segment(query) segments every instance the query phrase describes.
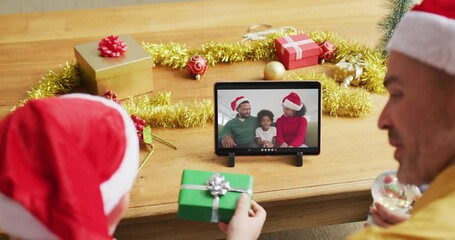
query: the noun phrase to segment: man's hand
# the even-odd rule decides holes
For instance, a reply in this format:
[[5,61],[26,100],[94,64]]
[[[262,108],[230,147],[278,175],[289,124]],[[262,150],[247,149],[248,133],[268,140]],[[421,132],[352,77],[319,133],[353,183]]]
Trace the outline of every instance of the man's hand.
[[[375,203],[373,207],[370,210],[371,215],[376,225],[382,227],[388,227],[402,222],[410,218],[410,214],[400,213],[394,212],[389,210],[379,203]],[[367,227],[368,225],[369,224],[364,225]]]
[[227,235],[227,240],[249,240],[258,239],[259,236],[266,218],[266,211],[258,204],[254,201],[252,201],[251,206],[251,210],[249,209],[248,198],[247,194],[242,193],[238,201],[236,210],[229,224],[224,223],[222,222],[218,223],[218,227]]
[[222,140],[221,143],[224,149],[225,148],[232,148],[236,146],[236,145],[233,138],[229,135],[225,136]]

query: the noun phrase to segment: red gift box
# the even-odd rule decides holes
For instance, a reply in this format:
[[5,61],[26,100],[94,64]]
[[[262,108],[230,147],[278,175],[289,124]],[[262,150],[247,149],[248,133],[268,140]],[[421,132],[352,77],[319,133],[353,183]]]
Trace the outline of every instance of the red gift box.
[[275,43],[276,55],[279,61],[289,70],[307,66],[316,65],[318,64],[318,57],[321,51],[320,47],[312,40],[305,34],[298,34],[300,35],[286,36],[281,38],[275,39]]

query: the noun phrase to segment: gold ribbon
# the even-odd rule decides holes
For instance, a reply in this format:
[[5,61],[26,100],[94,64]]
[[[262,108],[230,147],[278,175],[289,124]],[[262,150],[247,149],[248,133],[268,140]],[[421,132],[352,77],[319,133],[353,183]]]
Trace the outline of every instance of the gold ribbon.
[[345,57],[341,60],[335,65],[334,76],[337,81],[342,82],[343,87],[347,87],[351,84],[357,86],[360,81],[360,77],[363,72],[363,68],[367,67],[367,63],[362,59],[362,54],[358,54],[355,56],[349,55]]
[[[247,34],[244,35],[243,38],[242,42],[246,41],[265,40],[268,35],[276,32],[279,31],[287,32],[288,31],[297,32],[296,28],[288,26],[286,26],[278,28],[273,28],[272,25],[266,24],[254,24],[247,28]],[[264,30],[259,30],[261,29],[266,29]]]

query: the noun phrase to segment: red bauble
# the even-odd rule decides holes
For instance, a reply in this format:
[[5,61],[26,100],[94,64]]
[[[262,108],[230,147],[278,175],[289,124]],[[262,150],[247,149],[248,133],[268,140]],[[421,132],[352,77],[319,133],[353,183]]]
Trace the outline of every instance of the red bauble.
[[389,184],[393,182],[394,181],[394,177],[390,175],[388,175],[384,177],[383,181],[385,184]]
[[138,140],[143,141],[143,133],[144,129],[146,126],[146,121],[143,119],[132,113],[131,118],[133,121],[137,131]]
[[329,41],[326,40],[317,44],[321,47],[321,52],[319,56],[319,61],[322,63],[324,63],[324,61],[328,61],[332,59],[335,55],[336,49],[335,45]]
[[205,74],[206,71],[208,66],[207,64],[207,60],[202,56],[198,55],[191,57],[187,64],[187,69],[190,74],[194,76],[196,80],[200,80],[202,75]]
[[118,101],[117,94],[111,90],[107,90],[104,94],[105,98],[113,100],[113,101],[118,103]]
[[100,55],[104,57],[118,57],[125,52],[126,52],[127,46],[125,42],[121,41],[120,41],[118,36],[111,35],[101,40],[98,45],[98,50],[100,51]]

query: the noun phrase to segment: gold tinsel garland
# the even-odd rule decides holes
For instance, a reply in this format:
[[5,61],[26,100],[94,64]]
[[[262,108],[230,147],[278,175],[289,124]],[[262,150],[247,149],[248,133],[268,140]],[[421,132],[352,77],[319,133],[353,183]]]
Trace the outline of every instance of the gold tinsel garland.
[[350,89],[348,88],[340,88],[339,84],[333,79],[324,74],[317,74],[313,71],[308,71],[304,72],[297,72],[287,76],[288,80],[317,80],[321,82],[322,90],[322,113],[333,116],[354,117],[363,117],[373,109],[373,105],[369,94],[365,89],[359,88]]
[[[289,77],[296,79],[311,79],[320,80],[323,85],[323,113],[334,116],[353,117],[363,117],[371,111],[371,101],[367,92],[381,94],[386,93],[382,83],[386,68],[385,67],[386,60],[381,54],[379,50],[373,50],[356,42],[341,38],[332,32],[315,31],[307,33],[314,41],[319,42],[326,40],[330,41],[338,48],[333,63],[338,62],[343,56],[360,54],[368,65],[361,77],[359,88],[343,88],[332,79],[323,74],[310,73],[297,73]],[[219,63],[232,63],[236,62],[275,59],[274,39],[282,36],[302,33],[298,31],[278,31],[269,35],[263,40],[241,43],[216,42],[211,41],[194,49],[188,49],[182,44],[176,43],[160,44],[142,43],[144,48],[153,56],[156,65],[168,66],[174,69],[186,67],[189,58],[194,55],[203,55],[208,61],[209,65],[214,66]],[[170,93],[161,93],[153,98],[146,96],[132,97],[122,102],[130,114],[135,114],[149,122],[152,126],[175,127],[186,127],[203,126],[206,122],[214,121],[213,106],[212,100],[205,100],[189,105],[181,103],[172,104],[170,100]],[[29,100],[54,96],[71,92],[80,85],[80,75],[76,63],[67,63],[59,72],[50,71],[32,90],[28,91],[28,96],[12,109],[19,107]]]
[[206,99],[199,102],[195,102],[192,104],[185,104],[181,102],[173,104],[171,102],[171,93],[160,93],[151,98],[146,95],[134,97],[130,98],[122,104],[130,114],[134,114],[147,121],[153,127],[159,126],[167,128],[172,128],[181,127],[185,128],[189,127],[204,126],[206,122],[214,122],[214,115],[213,111],[214,107],[212,101]]
[[[330,32],[313,31],[308,34],[315,42],[320,42],[327,40],[333,43],[337,48],[333,63],[336,63],[344,57],[349,55],[354,56],[361,54],[367,66],[364,71],[360,78],[359,88],[363,88],[370,93],[381,94],[386,94],[386,90],[383,85],[383,81],[386,71],[386,58],[383,57],[381,49],[371,49],[364,45],[358,43],[354,41],[341,38],[338,37],[336,33]],[[342,92],[347,91],[343,87],[339,87],[338,91]],[[356,88],[351,88],[354,93]],[[349,97],[349,93],[344,96]],[[342,102],[346,102],[345,98]],[[335,87],[333,90],[337,91]]]
[[62,69],[57,72],[50,70],[47,75],[43,76],[36,87],[33,87],[31,90],[27,91],[27,97],[21,101],[10,110],[13,111],[22,106],[29,100],[50,97],[71,92],[76,88],[80,86],[80,74],[78,69],[77,64],[67,62]]
[[[152,126],[158,126],[174,128],[181,128],[203,126],[208,122],[212,122],[214,118],[213,108],[214,109],[212,101],[207,99],[193,104],[185,104],[181,102],[176,103],[172,103],[171,98],[171,93],[159,93],[152,98],[145,96],[131,97],[121,102],[121,103],[130,114],[135,114],[148,122]],[[76,63],[66,63],[61,70],[57,72],[51,71],[45,76],[44,75],[36,87],[32,88],[28,93],[27,98],[21,101],[10,110],[13,111],[22,106],[29,100],[51,97],[72,92],[81,85],[79,70]]]
[[[189,49],[183,44],[175,43],[161,44],[147,43],[143,42],[143,47],[153,56],[154,60],[157,65],[168,66],[174,69],[178,68],[183,69],[192,55],[203,55],[207,60],[209,65],[214,66],[218,63],[232,63],[246,61],[254,61],[272,59],[276,59],[274,44],[274,39],[288,35],[293,35],[303,33],[303,31],[291,31],[293,30],[279,31],[268,35],[265,39],[242,43],[236,42],[237,43],[217,42],[211,41],[198,48],[193,49]],[[313,31],[306,33],[316,42],[320,42],[327,40],[333,43],[337,49],[333,62],[335,63],[341,60],[344,56],[361,54],[363,58],[368,66],[361,75],[359,87],[366,89],[369,92],[379,94],[385,94],[386,90],[383,86],[383,80],[386,69],[386,60],[382,55],[380,50],[371,49],[354,41],[341,38],[334,32],[326,31]],[[340,91],[345,91],[340,88]]]

